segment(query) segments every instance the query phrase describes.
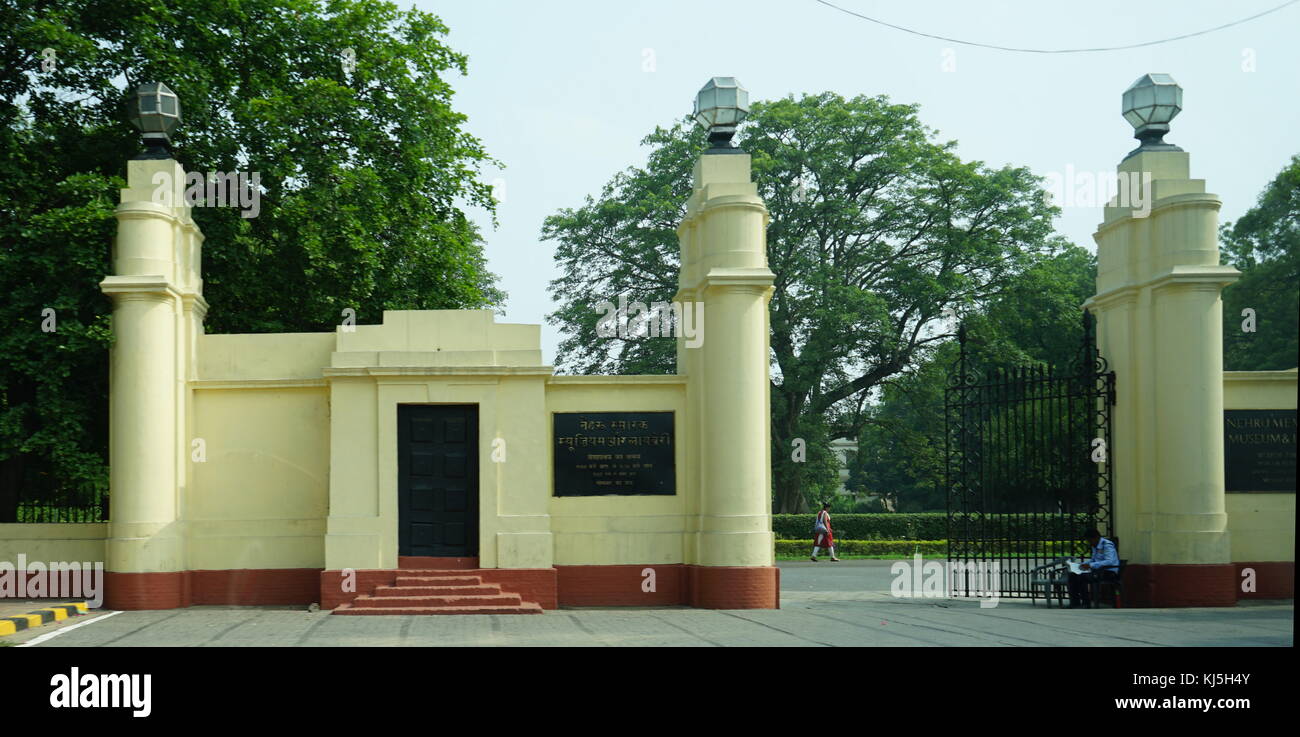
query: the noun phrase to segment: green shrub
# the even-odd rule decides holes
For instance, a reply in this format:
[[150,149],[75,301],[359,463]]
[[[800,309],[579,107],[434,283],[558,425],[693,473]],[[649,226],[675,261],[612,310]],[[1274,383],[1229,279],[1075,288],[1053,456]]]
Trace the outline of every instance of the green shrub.
[[[835,546],[837,555],[896,555],[900,558],[907,558],[917,553],[930,558],[944,558],[948,553],[948,540],[872,540],[836,539]],[[1066,557],[1067,556],[1087,556],[1086,545],[1072,542],[1046,541],[991,541],[983,548],[991,554],[998,556]],[[805,558],[811,554],[811,540],[776,539],[775,544],[775,555],[779,558]]]
[[[947,538],[947,515],[942,513],[926,513],[908,514],[878,513],[874,514],[832,514],[832,526],[835,537],[854,540],[937,540]],[[773,519],[773,529],[777,538],[791,540],[806,538],[811,540],[815,514],[774,514]]]
[[[835,537],[850,540],[941,540],[950,536],[947,513],[881,513],[877,514],[832,514],[832,526]],[[1046,540],[1073,539],[1081,534],[1089,524],[1085,515],[1076,515],[1072,518],[1055,517],[1043,518],[1010,514],[992,514],[984,516],[984,532],[998,537],[1025,540]],[[778,539],[790,540],[811,539],[814,514],[773,514],[773,531]],[[960,534],[959,528],[952,531]]]
[[[942,540],[836,540],[836,555],[897,555],[902,559],[918,553],[928,557],[934,556],[939,557],[946,555],[947,543]],[[783,557],[807,558],[811,553],[811,542],[804,540],[783,540],[777,539],[774,552],[778,558]],[[823,555],[829,554],[823,551]]]

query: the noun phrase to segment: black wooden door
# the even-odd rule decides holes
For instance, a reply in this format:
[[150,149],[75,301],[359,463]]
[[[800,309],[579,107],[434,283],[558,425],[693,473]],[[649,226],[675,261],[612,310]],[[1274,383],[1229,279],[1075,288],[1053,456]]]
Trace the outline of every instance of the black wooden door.
[[478,492],[477,405],[398,405],[399,556],[420,556],[472,557],[478,554]]

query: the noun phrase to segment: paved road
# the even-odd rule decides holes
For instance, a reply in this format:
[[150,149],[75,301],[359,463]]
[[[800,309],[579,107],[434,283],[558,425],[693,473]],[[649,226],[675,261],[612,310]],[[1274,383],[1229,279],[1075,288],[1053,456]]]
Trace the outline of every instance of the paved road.
[[1293,602],[1245,603],[1235,608],[1062,610],[1006,599],[993,608],[982,608],[973,600],[897,599],[888,594],[892,561],[846,561],[839,563],[782,563],[782,610],[707,611],[684,608],[641,608],[565,609],[532,616],[340,617],[280,608],[195,607],[183,610],[121,613],[59,635],[38,647],[239,646],[1003,646],[1289,646],[1293,645]]

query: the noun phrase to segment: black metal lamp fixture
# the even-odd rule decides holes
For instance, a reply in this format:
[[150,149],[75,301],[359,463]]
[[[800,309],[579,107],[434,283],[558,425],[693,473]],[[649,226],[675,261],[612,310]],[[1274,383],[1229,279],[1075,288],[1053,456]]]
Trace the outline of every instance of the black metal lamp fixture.
[[133,159],[171,159],[171,143],[169,135],[182,122],[179,100],[176,94],[162,82],[148,82],[138,86],[128,97],[128,119],[141,133],[146,149]]
[[714,77],[698,92],[693,115],[695,121],[709,130],[710,153],[743,153],[731,144],[731,139],[739,125],[749,114],[749,93],[734,77]]

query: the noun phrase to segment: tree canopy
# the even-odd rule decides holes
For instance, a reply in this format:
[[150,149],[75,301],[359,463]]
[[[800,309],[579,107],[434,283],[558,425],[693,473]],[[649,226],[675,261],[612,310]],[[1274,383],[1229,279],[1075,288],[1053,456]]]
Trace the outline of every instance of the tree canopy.
[[[767,233],[768,263],[776,277],[771,316],[774,495],[778,512],[800,511],[808,493],[833,483],[834,464],[791,458],[796,439],[819,447],[835,438],[856,438],[868,420],[868,398],[885,379],[924,362],[951,333],[944,328],[944,308],[965,312],[990,301],[1011,286],[1037,254],[1053,252],[1065,244],[1052,230],[1053,207],[1044,199],[1038,180],[1027,169],[963,160],[918,120],[917,106],[893,103],[883,96],[846,99],[831,92],[755,103],[737,143],[753,156],[753,176],[772,216]],[[644,168],[632,167],[614,176],[597,198],[547,218],[543,237],[556,242],[556,259],[563,275],[552,284],[552,296],[561,304],[549,318],[564,333],[557,362],[563,369],[595,373],[665,373],[674,370],[674,341],[597,337],[598,304],[622,294],[646,302],[672,299],[679,259],[675,230],[690,192],[691,163],[704,147],[703,133],[685,122],[653,132],[643,143],[654,147]]]
[[[351,307],[359,322],[378,322],[384,309],[467,309],[499,306],[504,297],[486,268],[480,236],[460,208],[469,205],[495,211],[489,187],[480,181],[480,166],[492,161],[452,107],[450,77],[467,73],[467,59],[444,44],[447,29],[437,17],[380,0],[244,0],[227,4],[196,0],[0,0],[0,288],[6,295],[0,314],[10,328],[0,339],[0,521],[13,519],[18,488],[102,490],[106,487],[108,302],[97,285],[109,272],[113,214],[126,163],[142,146],[123,113],[124,91],[144,81],[163,81],[179,95],[184,120],[173,136],[175,156],[188,172],[259,172],[259,212],[250,218],[229,207],[198,207],[192,215],[204,232],[204,293],[210,304],[207,332],[330,331]],[[53,310],[56,330],[44,331],[46,309]]]
[[[869,409],[869,420],[859,436],[859,450],[849,464],[848,488],[875,493],[890,501],[897,511],[936,511],[944,508],[945,432],[945,389],[958,356],[957,341],[946,341],[926,362],[883,383],[880,400]],[[1066,369],[1076,360],[1083,338],[1081,305],[1095,290],[1096,258],[1082,247],[1071,246],[1057,253],[1038,257],[1005,292],[975,314],[965,315],[968,361],[985,376],[1017,366],[1046,365]]]
[[[1295,155],[1261,193],[1255,206],[1233,223],[1225,223],[1221,228],[1221,245],[1226,261],[1242,271],[1242,277],[1223,291],[1224,361],[1226,370],[1271,370],[1296,368],[1300,344],[1300,155]],[[1246,309],[1254,310],[1253,325],[1247,325]]]

